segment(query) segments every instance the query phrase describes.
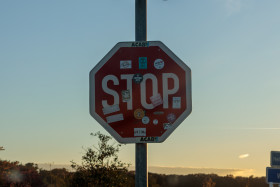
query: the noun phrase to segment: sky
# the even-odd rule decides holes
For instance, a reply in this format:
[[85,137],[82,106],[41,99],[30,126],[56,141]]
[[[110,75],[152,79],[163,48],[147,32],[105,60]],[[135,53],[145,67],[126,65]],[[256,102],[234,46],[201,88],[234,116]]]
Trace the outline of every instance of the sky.
[[[280,151],[279,139],[280,83],[280,14],[279,9],[280,1],[276,0],[263,1],[259,0],[213,0],[209,1],[161,0],[148,0],[147,17],[147,39],[151,41],[161,41],[192,69],[192,112],[164,143],[148,144],[148,164],[150,168],[164,168],[170,171],[209,172],[228,171],[236,175],[244,175],[265,176],[265,170],[270,164],[270,151]],[[13,1],[0,1],[0,146],[4,146],[5,150],[0,152],[0,158],[13,161],[60,164],[70,164],[71,160],[80,162],[85,148],[97,143],[90,133],[99,132],[109,135],[89,114],[89,72],[118,41],[135,41],[135,2],[131,0],[86,0],[82,1],[70,0],[55,1],[15,0]],[[135,166],[135,144],[123,145],[119,154],[121,160]]]

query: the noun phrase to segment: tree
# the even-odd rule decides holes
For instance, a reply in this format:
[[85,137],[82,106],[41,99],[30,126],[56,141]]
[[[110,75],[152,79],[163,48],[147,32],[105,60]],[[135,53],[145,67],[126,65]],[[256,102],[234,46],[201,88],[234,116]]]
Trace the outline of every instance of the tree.
[[97,147],[93,146],[86,149],[86,152],[84,156],[82,156],[82,161],[81,166],[72,161],[72,168],[76,170],[73,176],[72,181],[72,186],[128,186],[129,182],[128,173],[127,169],[129,165],[120,161],[118,158],[118,154],[121,144],[112,143],[110,144],[111,137],[98,132],[94,134],[92,132],[91,135],[97,137],[99,141]]
[[49,171],[41,169],[40,170],[40,175],[45,186],[52,187],[66,187],[70,186],[71,182],[72,173],[67,171],[65,168],[56,168],[58,169],[53,169]]
[[30,163],[24,164],[26,165],[19,164],[19,161],[13,162],[1,160],[0,160],[0,186],[27,186],[42,187],[43,185],[41,178],[38,172],[38,168],[36,164]]
[[203,183],[203,187],[215,187],[216,185],[215,181],[214,183],[211,177],[209,176],[205,178]]

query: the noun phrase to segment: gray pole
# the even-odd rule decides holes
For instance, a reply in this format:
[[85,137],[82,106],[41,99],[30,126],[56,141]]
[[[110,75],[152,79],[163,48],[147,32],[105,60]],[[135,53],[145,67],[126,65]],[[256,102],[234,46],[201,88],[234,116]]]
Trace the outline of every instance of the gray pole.
[[147,0],[135,0],[135,40],[138,41],[146,41],[147,39]]
[[[147,163],[148,159],[147,154],[147,147],[148,147],[146,143],[137,143],[135,147],[135,160],[136,164],[135,169],[136,170],[135,177],[135,186],[138,187],[147,187],[148,185],[148,176]],[[135,40],[138,41],[146,41],[147,39],[147,0],[135,0]]]

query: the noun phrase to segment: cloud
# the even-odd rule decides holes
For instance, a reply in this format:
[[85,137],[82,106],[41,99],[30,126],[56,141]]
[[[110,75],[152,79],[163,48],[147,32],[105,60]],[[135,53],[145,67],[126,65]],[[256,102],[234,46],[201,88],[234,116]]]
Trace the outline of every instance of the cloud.
[[249,157],[250,155],[248,153],[246,154],[239,155],[239,158],[242,159]]

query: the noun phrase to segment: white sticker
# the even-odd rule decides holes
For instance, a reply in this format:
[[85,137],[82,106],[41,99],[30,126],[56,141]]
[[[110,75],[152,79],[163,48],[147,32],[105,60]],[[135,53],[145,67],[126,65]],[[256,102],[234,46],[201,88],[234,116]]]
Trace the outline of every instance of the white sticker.
[[144,116],[142,119],[142,123],[144,124],[148,124],[150,120],[148,116]]
[[181,107],[181,97],[173,97],[173,101],[172,108],[176,109],[180,109]]
[[156,94],[158,95],[151,96],[150,99],[152,103],[153,106],[155,107],[161,105],[163,102],[160,94]]
[[104,107],[102,110],[104,115],[105,115],[118,111],[120,111],[119,105],[111,105],[113,106]]
[[106,117],[107,123],[111,123],[124,120],[123,114],[117,114],[115,115],[114,115]]
[[122,97],[122,101],[125,102],[129,102],[130,100],[130,91],[128,90],[123,90],[121,91]]
[[162,69],[164,66],[164,61],[161,59],[156,59],[154,62],[154,67],[157,69]]
[[158,120],[156,119],[154,119],[153,122],[154,125],[157,125],[158,124]]
[[120,62],[120,69],[131,69],[132,67],[132,61],[130,60],[123,60],[121,61]]
[[146,128],[134,128],[134,136],[146,136]]
[[166,130],[170,128],[171,126],[171,124],[169,123],[164,123],[163,126],[164,130]]

